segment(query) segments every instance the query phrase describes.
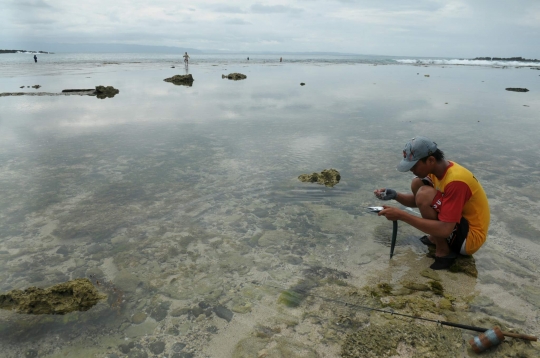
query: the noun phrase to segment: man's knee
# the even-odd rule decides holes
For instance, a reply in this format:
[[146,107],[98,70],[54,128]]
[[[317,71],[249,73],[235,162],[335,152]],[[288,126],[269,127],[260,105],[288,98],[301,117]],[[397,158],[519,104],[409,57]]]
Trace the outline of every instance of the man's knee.
[[431,207],[432,202],[436,194],[436,189],[432,187],[427,185],[424,185],[418,188],[415,196],[415,200],[417,207],[427,207],[425,206]]
[[416,197],[416,194],[421,187],[426,185],[425,184],[421,178],[416,177],[412,180],[411,185],[411,190],[414,196],[415,195]]

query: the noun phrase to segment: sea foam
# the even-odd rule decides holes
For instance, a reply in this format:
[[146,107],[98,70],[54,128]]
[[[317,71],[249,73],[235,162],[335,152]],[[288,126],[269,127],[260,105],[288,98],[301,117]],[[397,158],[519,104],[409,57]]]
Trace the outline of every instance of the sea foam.
[[540,63],[536,62],[508,61],[499,61],[479,60],[457,59],[397,59],[396,62],[406,64],[431,65],[456,65],[479,66],[500,66],[523,67],[540,67]]

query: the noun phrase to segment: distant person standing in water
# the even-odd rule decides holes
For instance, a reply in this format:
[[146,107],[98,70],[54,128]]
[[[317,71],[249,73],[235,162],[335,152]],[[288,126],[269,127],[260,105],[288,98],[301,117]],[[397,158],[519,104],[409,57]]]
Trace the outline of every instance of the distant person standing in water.
[[280,62],[282,62],[282,57],[280,57]]
[[247,57],[248,62],[249,61],[249,57]]
[[37,62],[37,55],[34,55],[34,60],[36,64]]
[[186,51],[184,55],[183,54],[184,60],[185,65],[188,65],[188,62],[190,57],[187,53]]

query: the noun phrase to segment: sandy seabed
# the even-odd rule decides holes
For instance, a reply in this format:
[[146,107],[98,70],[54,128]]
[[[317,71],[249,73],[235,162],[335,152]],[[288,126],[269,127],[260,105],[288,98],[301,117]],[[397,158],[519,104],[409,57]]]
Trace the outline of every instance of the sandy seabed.
[[[14,91],[24,83],[39,83],[44,91],[58,92],[58,88],[91,88],[97,85],[114,85],[121,93],[104,101],[89,97],[1,97],[5,119],[0,125],[0,287],[3,292],[35,286],[44,287],[78,278],[87,278],[107,297],[87,312],[36,316],[0,311],[0,341],[5,357],[370,357],[438,357],[475,356],[467,341],[478,334],[361,308],[386,309],[420,317],[540,335],[538,315],[540,305],[538,220],[530,214],[539,210],[540,148],[533,133],[539,133],[540,89],[526,70],[492,68],[297,64],[280,66],[219,63],[189,66],[195,80],[192,87],[175,86],[162,80],[179,72],[167,66],[138,68],[122,64],[34,78],[11,77],[4,81],[2,92]],[[449,157],[472,170],[488,194],[492,216],[488,242],[473,256],[477,275],[427,270],[432,261],[418,238],[422,233],[401,223],[395,257],[388,260],[392,224],[364,209],[381,203],[373,197],[372,190],[383,185],[406,192],[410,177],[395,170],[403,144],[417,133],[433,138]],[[508,339],[483,357],[537,356],[540,352],[539,344]],[[316,172],[335,167],[342,177],[334,188],[297,180],[299,174]],[[221,81],[221,73],[246,72],[246,81]],[[529,93],[509,93],[503,88],[517,85],[529,88]]]

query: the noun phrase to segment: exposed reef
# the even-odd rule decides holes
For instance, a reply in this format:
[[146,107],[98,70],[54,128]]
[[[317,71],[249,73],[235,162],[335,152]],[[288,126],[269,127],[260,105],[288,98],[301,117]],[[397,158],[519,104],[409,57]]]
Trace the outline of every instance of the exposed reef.
[[[113,98],[120,91],[111,86],[103,86],[99,85],[94,89],[64,89],[61,93],[41,92],[8,92],[0,93],[0,97],[15,96],[58,96],[81,95],[95,96],[100,99],[109,98]],[[31,86],[36,89],[41,87],[40,85]],[[20,87],[23,88],[24,86]]]
[[0,93],[0,97],[17,96],[59,96],[80,95],[80,96],[87,95],[93,95],[95,91],[96,90],[83,90],[77,91],[73,90],[75,91],[65,92],[56,93],[46,92],[6,92]]
[[92,95],[96,95],[98,99],[112,98],[117,94],[119,93],[119,90],[111,86],[96,86],[95,93]]
[[176,85],[191,86],[192,86],[194,80],[191,74],[187,74],[189,75],[175,75],[172,77],[164,79],[165,82],[170,82]]
[[299,181],[306,182],[317,183],[328,187],[332,187],[339,183],[341,178],[340,174],[337,170],[333,169],[328,169],[321,172],[322,173],[303,174],[298,177]]
[[529,90],[525,88],[506,88],[507,91],[522,92],[528,92]]
[[243,74],[239,73],[231,73],[227,75],[222,75],[222,78],[227,78],[230,80],[242,80],[247,78],[247,76]]
[[0,54],[9,53],[30,53],[47,54],[53,54],[53,52],[42,51],[26,50],[13,50],[1,49],[0,52]]
[[95,305],[102,299],[106,298],[106,295],[100,293],[87,278],[81,278],[52,286],[46,289],[31,287],[23,291],[15,289],[4,294],[0,294],[0,309],[13,310],[18,313],[35,314],[64,314],[75,311],[86,311]]

